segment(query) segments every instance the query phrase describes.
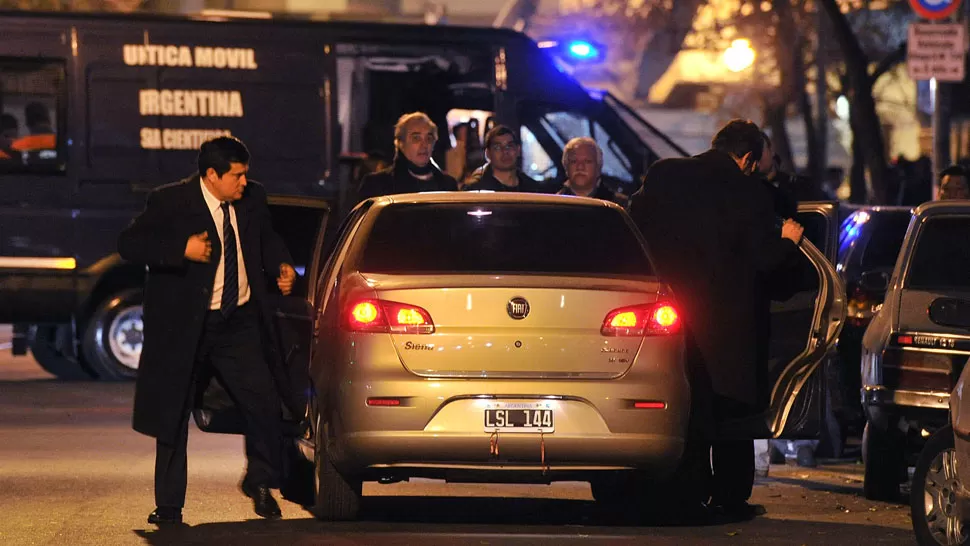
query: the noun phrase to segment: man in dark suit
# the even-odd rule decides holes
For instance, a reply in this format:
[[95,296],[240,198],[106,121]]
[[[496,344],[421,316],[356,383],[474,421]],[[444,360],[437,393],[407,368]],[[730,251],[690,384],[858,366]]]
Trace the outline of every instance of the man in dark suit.
[[125,260],[149,266],[144,305],[144,344],[135,391],[133,429],[156,438],[155,493],[156,507],[147,520],[154,524],[181,523],[186,487],[188,420],[202,376],[214,374],[239,407],[246,427],[247,472],[240,487],[253,500],[256,513],[265,518],[280,518],[280,509],[269,490],[279,487],[282,445],[280,427],[281,403],[266,354],[272,354],[270,315],[264,308],[269,301],[268,282],[272,278],[283,295],[290,293],[296,276],[288,250],[272,228],[265,190],[258,183],[246,182],[250,155],[243,142],[231,137],[218,137],[202,144],[198,158],[198,174],[176,183],[160,187],[150,194],[145,211],[119,236],[119,253]]
[[378,196],[408,193],[438,191],[458,191],[458,184],[455,179],[439,170],[431,161],[432,153],[438,138],[438,127],[425,113],[414,112],[401,116],[395,126],[394,133],[396,150],[393,162],[389,168],[367,175],[362,179],[358,192],[359,201]]
[[[754,470],[752,439],[718,439],[715,433],[718,420],[747,417],[764,409],[758,392],[767,389],[767,339],[759,338],[758,278],[782,265],[797,252],[803,229],[793,221],[786,221],[780,235],[775,226],[771,200],[754,178],[763,145],[761,130],[750,121],[734,120],[721,129],[713,139],[712,149],[695,157],[660,160],[649,169],[642,188],[632,196],[630,213],[646,239],[651,257],[661,278],[671,285],[688,327],[686,358],[692,386],[692,416],[684,465],[695,465],[698,472],[710,473],[713,461],[713,477],[697,485],[699,501],[710,495],[710,504],[733,517],[754,516],[755,507],[746,504],[752,489]],[[708,459],[709,447],[713,447],[712,458]]]

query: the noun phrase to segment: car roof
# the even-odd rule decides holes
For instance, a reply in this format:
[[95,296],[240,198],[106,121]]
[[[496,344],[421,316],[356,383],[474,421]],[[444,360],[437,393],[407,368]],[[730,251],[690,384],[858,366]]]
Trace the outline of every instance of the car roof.
[[911,213],[915,210],[916,206],[884,205],[865,205],[840,203],[839,207],[850,214],[862,211],[870,213]]
[[919,217],[936,216],[934,215],[953,213],[970,213],[970,200],[944,200],[940,201],[934,201],[925,203],[919,206],[915,211],[915,215]]
[[400,203],[428,204],[449,203],[509,203],[542,204],[597,207],[610,207],[619,210],[624,210],[620,206],[608,201],[594,198],[565,195],[532,193],[480,191],[448,191],[399,194],[376,197],[372,198],[376,204],[384,205]]

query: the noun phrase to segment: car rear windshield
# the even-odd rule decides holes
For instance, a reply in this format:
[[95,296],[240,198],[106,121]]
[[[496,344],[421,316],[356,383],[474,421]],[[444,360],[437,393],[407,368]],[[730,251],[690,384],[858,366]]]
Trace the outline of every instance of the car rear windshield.
[[361,259],[360,270],[373,273],[426,273],[465,274],[489,272],[551,274],[587,274],[633,276],[652,275],[652,268],[634,231],[619,211],[605,207],[509,203],[450,203],[446,204],[392,204],[381,211],[369,236]]
[[871,228],[871,237],[866,245],[861,261],[861,271],[869,271],[879,269],[891,269],[895,264],[910,222],[911,214],[907,212],[895,212],[877,215],[873,219],[873,224]]
[[908,277],[907,288],[922,290],[970,290],[970,215],[960,217],[946,217],[929,219],[923,227],[918,237],[915,251],[912,258]]

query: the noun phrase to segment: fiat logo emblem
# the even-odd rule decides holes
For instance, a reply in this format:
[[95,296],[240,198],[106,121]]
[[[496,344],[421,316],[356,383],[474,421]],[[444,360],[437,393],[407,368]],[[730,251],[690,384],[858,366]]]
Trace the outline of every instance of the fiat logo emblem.
[[527,300],[521,297],[514,297],[507,303],[507,312],[512,319],[519,320],[526,318],[530,311],[530,306]]

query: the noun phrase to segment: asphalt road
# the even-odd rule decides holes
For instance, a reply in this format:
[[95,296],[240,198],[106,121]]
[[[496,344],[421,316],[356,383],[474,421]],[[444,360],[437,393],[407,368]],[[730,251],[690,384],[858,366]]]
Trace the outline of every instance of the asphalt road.
[[377,545],[616,544],[914,544],[907,506],[866,501],[861,496],[861,465],[849,463],[823,465],[815,470],[773,465],[769,477],[757,482],[752,501],[765,505],[769,513],[749,522],[723,522],[702,526],[676,526],[660,520],[642,523],[594,504],[587,483],[561,483],[550,486],[449,484],[427,480],[389,485],[365,484],[365,502],[360,522],[332,524],[317,522],[299,506],[282,501],[283,521],[260,521],[238,488],[244,464],[241,438],[206,434],[192,428],[189,443],[189,487],[184,513],[187,526],[172,530],[157,530],[145,521],[154,506],[152,498],[153,441],[130,430],[131,383],[60,382],[40,370],[30,357],[10,357],[8,328],[0,328],[0,544],[288,544]]

